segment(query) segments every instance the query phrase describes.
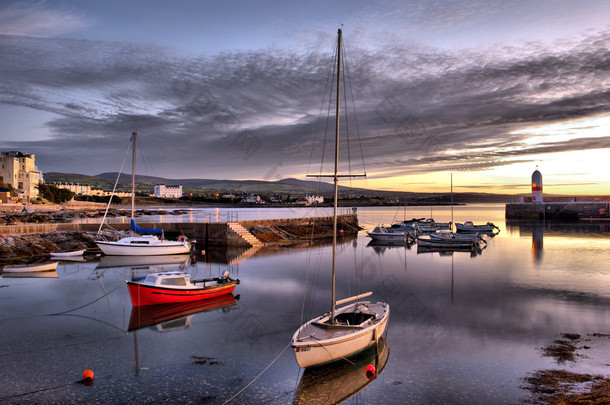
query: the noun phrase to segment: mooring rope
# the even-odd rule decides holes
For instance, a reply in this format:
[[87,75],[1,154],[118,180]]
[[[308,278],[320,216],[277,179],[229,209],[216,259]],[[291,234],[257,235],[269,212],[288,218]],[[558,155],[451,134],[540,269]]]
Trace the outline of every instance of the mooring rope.
[[226,405],[234,399],[244,391],[250,386],[276,362],[285,351],[289,346],[290,348],[291,343],[289,343],[264,370],[259,373],[256,377],[243,388],[238,392],[222,404],[222,405]]

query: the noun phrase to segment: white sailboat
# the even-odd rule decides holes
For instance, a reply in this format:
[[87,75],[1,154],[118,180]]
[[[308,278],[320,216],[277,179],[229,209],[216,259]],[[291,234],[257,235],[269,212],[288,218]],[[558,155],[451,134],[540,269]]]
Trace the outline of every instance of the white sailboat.
[[[342,32],[339,28],[338,33],[337,58],[337,83],[335,150],[335,163],[334,174],[320,177],[332,177],[334,181],[334,212],[332,268],[332,287],[331,310],[307,322],[298,329],[293,336],[291,345],[293,349],[297,363],[304,368],[320,365],[345,358],[378,343],[386,328],[389,317],[390,309],[388,304],[384,302],[359,301],[373,293],[370,292],[337,301],[335,299],[335,279],[336,257],[337,225],[338,177],[343,177],[338,175],[339,139],[339,116],[341,57]],[[348,304],[342,307],[336,307],[344,304]]]
[[[117,241],[113,241],[97,240],[96,243],[105,255],[132,256],[166,255],[179,254],[188,254],[191,249],[191,244],[185,236],[180,236],[177,241],[166,240],[155,235],[162,234],[162,229],[144,229],[137,226],[134,219],[135,205],[135,179],[136,141],[137,133],[133,132],[131,137],[132,143],[132,188],[131,211],[131,230],[135,232],[146,233],[152,233],[149,235],[139,235],[122,238]],[[105,215],[98,231],[99,236],[105,219]],[[110,200],[108,204],[107,212],[110,205]]]

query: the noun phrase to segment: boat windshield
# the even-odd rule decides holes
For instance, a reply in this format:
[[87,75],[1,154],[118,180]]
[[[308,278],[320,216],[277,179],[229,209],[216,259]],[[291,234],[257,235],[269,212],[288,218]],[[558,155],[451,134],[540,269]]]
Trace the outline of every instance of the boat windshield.
[[185,286],[186,285],[186,281],[184,277],[176,277],[172,278],[166,278],[162,279],[160,284],[163,285],[181,286]]

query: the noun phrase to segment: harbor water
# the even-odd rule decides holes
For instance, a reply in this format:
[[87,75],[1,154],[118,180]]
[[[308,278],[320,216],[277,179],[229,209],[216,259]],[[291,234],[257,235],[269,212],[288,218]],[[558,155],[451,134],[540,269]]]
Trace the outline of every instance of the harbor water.
[[[339,238],[337,265],[337,299],[373,290],[372,300],[386,300],[392,309],[387,333],[377,353],[365,352],[352,363],[314,373],[300,369],[289,346],[293,332],[304,322],[329,309],[331,246],[264,248],[229,263],[214,263],[202,258],[193,263],[185,257],[144,259],[100,257],[79,261],[61,261],[56,271],[41,277],[2,274],[0,278],[0,366],[0,403],[20,404],[83,403],[108,403],[285,404],[290,403],[517,404],[531,393],[524,389],[524,378],[540,370],[559,369],[609,376],[610,368],[610,234],[607,224],[540,222],[505,222],[503,205],[470,205],[453,207],[358,207],[359,224],[365,229],[411,218],[433,217],[437,221],[493,222],[501,231],[480,251],[438,251],[418,249],[417,245],[374,245],[363,230],[356,238]],[[195,278],[216,277],[227,270],[242,282],[229,297],[182,307],[133,307],[124,280],[140,279],[150,272],[168,269],[185,269]],[[573,361],[545,356],[544,348],[567,333],[580,335],[584,342]],[[319,215],[310,209],[267,209],[239,212],[239,220]],[[93,384],[80,383],[85,369],[94,371]],[[366,378],[366,365],[376,365],[376,378]]]

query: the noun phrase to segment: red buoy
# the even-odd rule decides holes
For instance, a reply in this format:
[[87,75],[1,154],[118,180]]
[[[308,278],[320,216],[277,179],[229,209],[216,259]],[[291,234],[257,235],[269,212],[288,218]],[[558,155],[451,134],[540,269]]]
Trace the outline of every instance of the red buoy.
[[366,367],[366,377],[370,380],[374,379],[375,377],[375,366],[371,364]]
[[86,384],[88,383],[92,383],[94,378],[94,374],[92,370],[88,369],[86,369],[83,373],[83,380]]

